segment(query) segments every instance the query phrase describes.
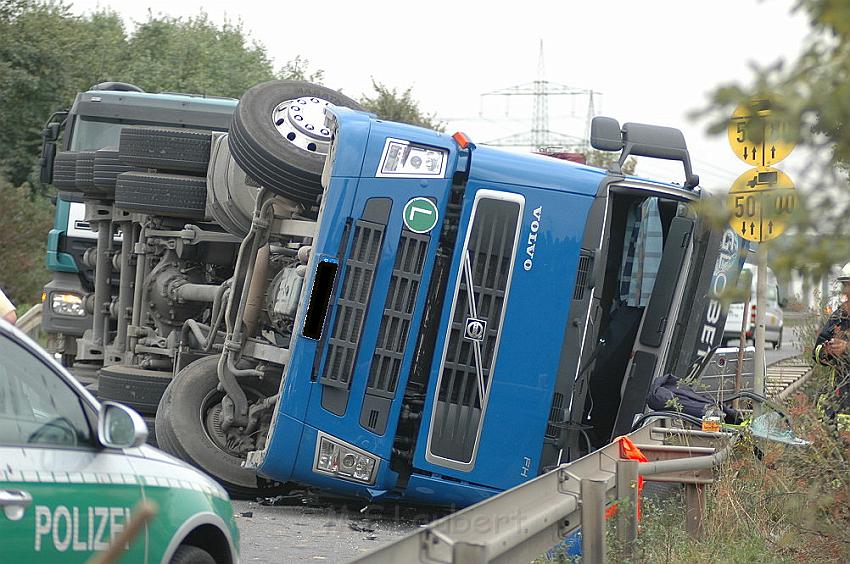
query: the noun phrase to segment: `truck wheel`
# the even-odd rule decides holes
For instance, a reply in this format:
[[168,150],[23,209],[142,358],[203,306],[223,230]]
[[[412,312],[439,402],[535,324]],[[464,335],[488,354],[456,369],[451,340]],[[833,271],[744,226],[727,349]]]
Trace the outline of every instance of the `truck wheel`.
[[78,192],[76,185],[76,167],[77,151],[63,151],[57,153],[54,160],[53,180],[53,184],[58,190],[68,192]]
[[331,137],[330,131],[325,127],[324,107],[331,104],[357,109],[362,109],[355,101],[336,91],[321,86],[299,81],[270,81],[253,87],[243,95],[235,111],[228,139],[233,158],[246,173],[267,188],[280,195],[310,205],[314,204],[322,191],[320,179]]
[[119,150],[121,160],[127,165],[167,172],[206,174],[211,144],[211,132],[202,130],[158,127],[124,127],[121,132]]
[[77,153],[76,164],[76,189],[82,193],[91,195],[100,193],[94,185],[94,167],[95,151],[81,151]]
[[178,448],[179,447],[173,435],[173,430],[170,425],[171,415],[169,411],[171,408],[171,396],[170,392],[172,388],[168,387],[162,397],[157,409],[155,419],[156,438],[160,449],[164,450],[183,460],[188,458],[187,454]]
[[99,399],[116,401],[124,404],[143,414],[154,414],[165,391],[172,379],[172,375],[170,372],[142,369],[134,366],[120,365],[111,365],[101,369],[98,381],[98,388],[97,395]]
[[123,163],[120,158],[118,149],[114,147],[97,150],[95,154],[93,173],[93,182],[95,187],[106,193],[114,194],[115,187],[118,175],[132,170],[130,166]]
[[[163,398],[157,417],[157,432],[165,441],[166,450],[192,464],[212,476],[234,497],[250,498],[277,495],[288,490],[283,484],[268,486],[259,481],[255,472],[242,467],[245,449],[239,450],[241,437],[226,434],[221,430],[218,419],[224,394],[217,389],[219,382],[217,374],[218,356],[206,356],[188,365],[176,375]],[[269,381],[243,377],[240,381],[251,402],[277,393],[277,386]],[[166,443],[173,448],[167,448]]]
[[156,436],[155,416],[143,416],[143,419],[148,429],[148,437],[145,443],[151,446],[158,447],[158,444]]
[[115,206],[131,211],[153,215],[194,219],[205,219],[207,187],[205,178],[179,175],[141,172],[125,172],[118,176],[115,189]]

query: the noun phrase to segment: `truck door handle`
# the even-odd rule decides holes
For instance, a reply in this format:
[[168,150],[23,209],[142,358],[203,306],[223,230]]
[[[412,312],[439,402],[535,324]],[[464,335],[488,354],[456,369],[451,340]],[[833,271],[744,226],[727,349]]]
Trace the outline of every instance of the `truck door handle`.
[[28,492],[20,490],[0,490],[0,504],[7,519],[14,521],[20,520],[23,516],[25,511],[33,502],[33,498]]

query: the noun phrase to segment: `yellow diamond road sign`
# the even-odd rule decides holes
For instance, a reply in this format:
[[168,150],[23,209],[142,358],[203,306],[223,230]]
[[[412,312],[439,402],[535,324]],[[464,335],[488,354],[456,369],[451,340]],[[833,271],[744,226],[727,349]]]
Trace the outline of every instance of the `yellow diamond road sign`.
[[776,238],[784,231],[786,223],[796,207],[797,199],[795,187],[792,180],[780,170],[769,167],[755,167],[734,180],[728,196],[727,205],[731,215],[730,226],[745,239],[757,242],[767,241]]
[[771,103],[767,98],[762,100],[754,100],[752,104],[739,105],[734,111],[727,128],[727,136],[733,152],[743,161],[753,166],[770,166],[779,162],[788,156],[794,148],[795,144],[784,140],[786,123],[772,117],[770,109]]

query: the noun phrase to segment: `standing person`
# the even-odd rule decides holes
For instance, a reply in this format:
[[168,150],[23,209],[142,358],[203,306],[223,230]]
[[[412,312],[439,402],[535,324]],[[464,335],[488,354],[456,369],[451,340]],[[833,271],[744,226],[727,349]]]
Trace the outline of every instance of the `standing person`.
[[0,288],[0,317],[14,325],[17,319],[15,306],[6,296]]
[[[817,337],[813,353],[814,361],[832,367],[831,396],[824,396],[818,401],[829,419],[835,421],[840,430],[850,430],[850,299],[845,299],[829,317]],[[850,298],[850,263],[846,263],[837,278],[842,285],[841,295]]]

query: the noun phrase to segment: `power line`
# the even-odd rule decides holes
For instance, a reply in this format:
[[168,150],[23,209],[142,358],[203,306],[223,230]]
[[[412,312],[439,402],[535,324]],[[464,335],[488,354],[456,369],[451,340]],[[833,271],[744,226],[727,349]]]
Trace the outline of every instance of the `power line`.
[[[578,146],[586,150],[590,133],[590,123],[595,114],[594,97],[602,94],[593,90],[576,88],[561,84],[545,81],[543,42],[541,38],[538,65],[538,77],[535,81],[492,91],[482,94],[481,98],[492,96],[533,96],[532,125],[530,131],[510,135],[486,142],[486,144],[504,146],[530,146],[536,149],[554,146]],[[588,101],[584,138],[549,130],[548,96],[563,96],[586,97]]]

